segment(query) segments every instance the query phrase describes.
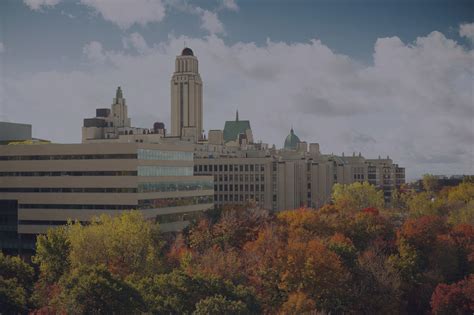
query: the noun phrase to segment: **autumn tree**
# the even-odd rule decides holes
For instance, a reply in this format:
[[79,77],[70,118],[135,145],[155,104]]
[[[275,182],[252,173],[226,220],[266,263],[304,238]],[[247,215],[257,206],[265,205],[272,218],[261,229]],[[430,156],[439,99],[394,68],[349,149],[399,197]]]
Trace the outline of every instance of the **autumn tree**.
[[157,271],[162,267],[162,251],[163,242],[160,237],[159,229],[158,225],[152,222],[144,220],[140,212],[136,211],[127,211],[118,216],[114,217],[103,215],[96,219],[86,226],[76,223],[69,226],[68,234],[68,238],[70,245],[70,250],[69,257],[71,265],[74,268],[86,265],[98,265],[103,264],[113,273],[124,277],[132,273],[145,274]]
[[438,191],[439,187],[439,181],[437,177],[433,175],[429,174],[425,174],[422,178],[422,182],[424,190],[431,193]]
[[464,314],[474,314],[474,276],[472,275],[465,279],[449,285],[442,283],[437,286],[431,298],[431,305],[433,314],[439,315]]
[[336,184],[333,187],[332,199],[334,203],[339,209],[349,211],[359,211],[365,208],[373,207],[376,208],[382,208],[384,205],[384,201],[383,192],[367,182],[360,183],[359,181],[348,185]]
[[316,310],[316,305],[315,301],[311,299],[308,295],[303,292],[296,292],[290,294],[287,301],[282,305],[279,311],[280,314],[300,314],[311,313]]

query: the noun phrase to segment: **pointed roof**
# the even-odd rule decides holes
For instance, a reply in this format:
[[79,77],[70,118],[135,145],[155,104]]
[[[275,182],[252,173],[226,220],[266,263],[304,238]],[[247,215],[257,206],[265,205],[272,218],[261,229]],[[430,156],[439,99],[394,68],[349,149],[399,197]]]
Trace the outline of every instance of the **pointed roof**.
[[119,99],[123,98],[123,94],[120,85],[117,89],[116,94],[116,98]]
[[224,138],[224,142],[234,141],[238,139],[239,134],[246,134],[246,130],[251,129],[249,120],[239,120],[239,118],[238,109],[236,112],[236,116],[235,121],[226,121],[225,124],[223,134]]

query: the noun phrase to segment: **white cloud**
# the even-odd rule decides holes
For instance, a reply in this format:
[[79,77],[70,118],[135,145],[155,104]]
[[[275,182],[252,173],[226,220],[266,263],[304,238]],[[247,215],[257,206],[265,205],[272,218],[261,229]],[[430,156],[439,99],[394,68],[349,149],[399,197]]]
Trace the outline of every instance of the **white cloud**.
[[101,43],[96,41],[94,41],[87,43],[83,48],[83,54],[86,55],[87,59],[95,63],[104,63],[106,59],[106,56],[103,50],[102,44]]
[[460,36],[468,38],[473,44],[474,42],[474,23],[464,23],[466,24],[461,24],[460,27],[459,34]]
[[[408,178],[427,173],[473,173],[474,108],[472,98],[474,87],[474,50],[467,50],[437,31],[409,43],[403,43],[398,37],[380,38],[375,44],[373,65],[363,66],[346,56],[334,52],[318,40],[302,43],[267,42],[260,46],[253,43],[237,43],[229,46],[220,38],[212,35],[202,39],[195,38],[171,37],[165,42],[149,45],[138,35],[127,37],[127,44],[137,49],[148,47],[139,54],[105,50],[99,42],[91,42],[84,47],[84,53],[93,64],[99,62],[104,63],[102,67],[64,73],[60,72],[36,73],[15,79],[5,78],[5,109],[12,121],[23,119],[25,112],[29,112],[37,137],[67,142],[80,140],[82,118],[93,116],[95,107],[109,106],[117,85],[122,85],[134,126],[151,126],[154,121],[163,121],[169,124],[170,106],[169,81],[174,69],[174,58],[181,50],[184,39],[200,61],[199,67],[204,84],[204,125],[206,129],[222,129],[225,120],[234,118],[234,111],[238,106],[241,119],[250,119],[256,138],[280,147],[291,126],[302,140],[320,143],[323,153],[359,152],[368,157],[389,156],[407,168]],[[51,125],[51,112],[63,117]]]
[[0,44],[0,53],[3,53],[5,51],[5,47],[3,43],[1,41]]
[[223,0],[223,8],[233,11],[238,11],[239,9],[238,5],[236,4],[235,0]]
[[206,10],[199,8],[197,8],[201,19],[201,28],[205,29],[206,30],[211,34],[224,34],[225,32],[224,27],[222,23],[219,19],[217,15],[217,13]]
[[145,40],[142,35],[136,32],[132,33],[130,36],[122,38],[122,42],[125,49],[128,49],[133,47],[136,51],[143,54],[150,50]]
[[23,0],[24,3],[32,10],[40,10],[44,7],[53,7],[58,4],[61,0]]
[[94,9],[96,12],[101,14],[104,19],[115,24],[123,29],[127,29],[136,24],[145,25],[152,22],[160,22],[165,16],[165,6],[161,0],[82,0],[81,3]]

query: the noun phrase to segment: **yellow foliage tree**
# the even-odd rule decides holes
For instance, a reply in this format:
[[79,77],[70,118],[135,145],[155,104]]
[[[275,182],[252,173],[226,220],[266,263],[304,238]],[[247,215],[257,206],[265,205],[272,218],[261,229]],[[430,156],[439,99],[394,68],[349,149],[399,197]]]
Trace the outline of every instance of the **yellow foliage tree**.
[[361,183],[357,182],[348,185],[336,184],[333,187],[332,200],[337,208],[343,211],[359,211],[369,207],[380,208],[384,207],[384,201],[383,192],[376,189],[376,187],[366,182]]

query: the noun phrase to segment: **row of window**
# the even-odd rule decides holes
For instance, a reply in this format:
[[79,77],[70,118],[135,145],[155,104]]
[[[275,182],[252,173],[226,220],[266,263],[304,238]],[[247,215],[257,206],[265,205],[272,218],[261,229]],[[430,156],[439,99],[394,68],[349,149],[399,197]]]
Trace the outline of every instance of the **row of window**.
[[192,196],[190,197],[164,198],[140,200],[138,201],[138,205],[102,205],[88,204],[84,205],[78,204],[20,204],[19,209],[73,209],[77,210],[81,209],[96,210],[115,210],[148,209],[172,207],[185,206],[189,205],[213,203],[213,196]]
[[175,182],[162,182],[158,183],[154,182],[140,183],[138,185],[138,191],[142,193],[153,192],[161,192],[184,191],[193,191],[206,190],[210,190],[214,189],[212,180],[201,180],[199,181]]
[[30,176],[34,177],[51,176],[137,176],[137,171],[31,171],[29,172],[0,172],[0,177],[13,177]]
[[236,171],[245,172],[255,172],[264,172],[265,166],[262,164],[238,164],[240,165],[232,164],[223,164],[219,165],[195,165],[194,170],[197,172],[234,172],[232,171],[238,172]]
[[201,204],[208,204],[213,203],[213,196],[207,195],[209,196],[195,196],[187,197],[165,198],[153,199],[139,200],[138,205],[138,209],[151,209],[158,208],[175,207],[192,205]]
[[[50,221],[38,220],[19,220],[18,223],[20,225],[48,225],[55,226],[66,225],[68,222],[69,221],[61,220]],[[81,221],[79,222],[83,225],[86,225],[90,222],[85,221]]]
[[0,188],[0,192],[10,192],[15,193],[19,192],[24,193],[137,193],[137,188],[61,188],[41,188],[35,187],[37,188]]
[[219,202],[241,202],[254,201],[263,203],[264,201],[264,195],[256,195],[250,194],[242,195],[244,194],[236,195],[231,195],[223,194],[221,195],[214,195],[214,201]]
[[222,175],[214,175],[214,181],[222,181],[226,182],[229,181],[231,182],[235,180],[236,181],[244,182],[252,181],[250,182],[256,181],[260,181],[264,182],[265,178],[264,174],[257,174],[235,175],[235,176],[231,174],[229,175],[224,175],[220,174]]
[[191,166],[187,167],[187,166],[180,167],[168,166],[138,166],[138,176],[193,176],[193,167]]
[[193,152],[173,151],[154,150],[150,149],[138,149],[137,151],[138,155],[138,159],[149,160],[176,160],[193,161]]
[[137,209],[137,205],[107,205],[85,204],[19,204],[19,209],[71,209],[78,210],[82,209],[91,210],[128,210]]
[[264,184],[258,185],[257,183],[256,185],[252,184],[239,184],[241,185],[234,184],[236,185],[228,184],[230,185],[224,184],[220,184],[218,185],[214,185],[214,189],[216,192],[239,191],[252,191],[250,192],[257,191],[265,191],[265,187]]
[[107,159],[136,159],[138,154],[79,154],[75,155],[28,155],[18,156],[20,155],[12,156],[0,156],[0,160],[84,160]]

